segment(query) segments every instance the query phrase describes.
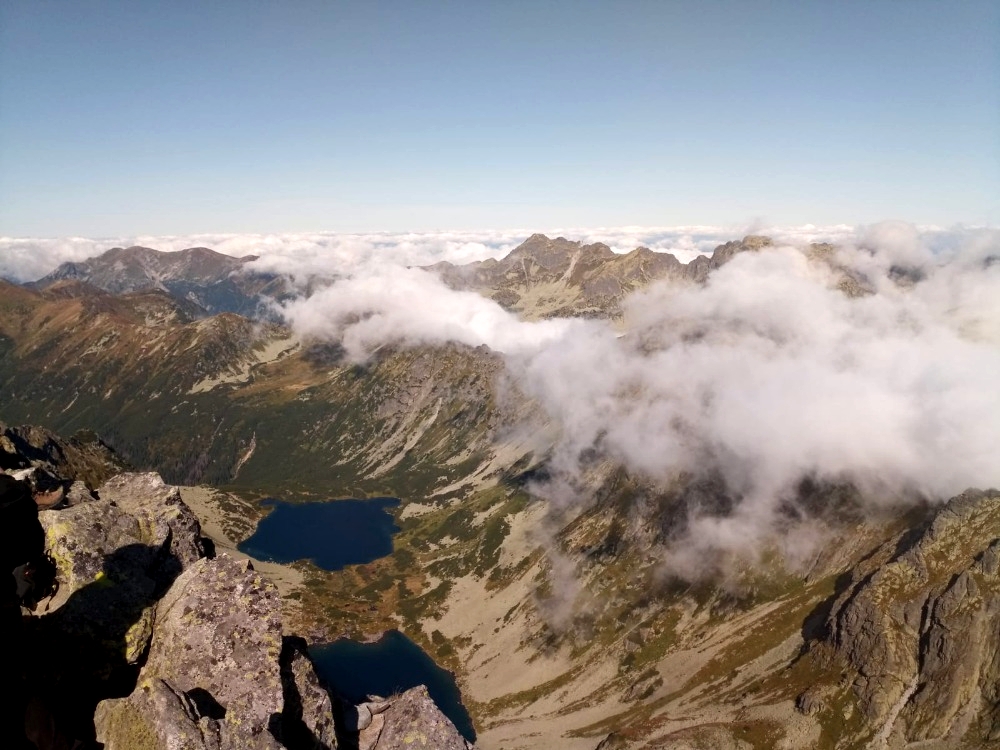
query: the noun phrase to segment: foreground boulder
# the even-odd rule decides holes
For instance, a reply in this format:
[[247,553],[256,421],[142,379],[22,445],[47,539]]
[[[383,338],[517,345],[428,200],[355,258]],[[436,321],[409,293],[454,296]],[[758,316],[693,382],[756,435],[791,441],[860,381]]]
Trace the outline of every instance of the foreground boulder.
[[[133,585],[140,584],[152,594],[163,592],[183,569],[203,556],[200,525],[195,515],[181,500],[178,488],[166,485],[156,473],[130,473],[116,476],[100,488],[100,500],[85,501],[58,511],[39,514],[46,532],[47,548],[57,564],[60,587],[55,599],[42,603],[48,611],[57,610],[73,595],[83,588],[106,578],[109,572],[103,569],[117,557],[128,558],[118,565],[120,582]],[[148,579],[148,583],[136,579]]]
[[248,565],[226,557],[205,559],[199,522],[174,488],[152,472],[117,475],[99,488],[100,498],[40,514],[48,552],[55,562],[58,590],[40,604],[31,621],[33,739],[45,747],[97,737],[110,748],[336,747],[331,701],[316,677],[301,639],[283,637],[280,604],[275,588]]
[[428,694],[426,687],[421,685],[410,689],[388,701],[377,700],[357,706],[357,716],[362,719],[358,724],[358,750],[395,750],[404,748],[444,750],[466,750],[472,747],[461,735],[450,721],[442,714]]
[[213,560],[201,559],[182,574],[156,607],[152,643],[135,691],[128,698],[104,701],[98,707],[95,719],[97,737],[108,750],[135,748],[281,748],[294,735],[299,747],[336,747],[330,698],[320,688],[306,657],[296,648],[283,648],[280,606],[276,589],[245,563],[223,556]]
[[154,606],[184,568],[199,559],[202,553],[200,526],[195,516],[155,474],[124,474],[113,480],[113,485],[102,499],[90,499],[66,508],[41,512],[38,517],[45,532],[46,551],[54,562],[57,587],[54,594],[38,602],[36,616],[27,620],[32,666],[30,677],[37,714],[46,717],[43,723],[55,725],[54,734],[80,741],[93,736],[93,711],[99,699],[129,691],[152,638]]

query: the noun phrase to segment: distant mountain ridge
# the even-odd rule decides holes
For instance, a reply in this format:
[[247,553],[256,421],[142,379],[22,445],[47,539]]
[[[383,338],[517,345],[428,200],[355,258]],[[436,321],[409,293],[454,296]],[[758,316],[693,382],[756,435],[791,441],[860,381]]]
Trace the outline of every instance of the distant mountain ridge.
[[773,244],[769,237],[750,236],[717,247],[711,256],[702,255],[685,265],[672,254],[639,247],[626,254],[618,254],[604,243],[584,244],[559,237],[553,239],[535,233],[501,260],[491,259],[459,265],[444,261],[425,268],[436,273],[452,288],[477,291],[526,318],[583,316],[588,317],[618,317],[621,313],[621,301],[631,292],[663,278],[678,281],[703,282],[710,271],[721,266],[739,252],[756,251]]
[[80,282],[108,293],[117,294],[154,290],[164,291],[176,298],[196,305],[204,315],[232,312],[259,318],[266,306],[263,299],[279,297],[286,292],[284,279],[274,274],[261,274],[245,268],[259,257],[251,255],[236,258],[200,246],[167,253],[138,245],[127,248],[112,248],[101,255],[84,261],[63,263],[53,272],[25,286],[39,290],[46,290],[67,282]]
[[[672,254],[639,247],[628,253],[617,253],[603,243],[586,244],[534,233],[505,257],[458,265],[444,261],[422,268],[439,276],[452,289],[476,291],[526,319],[561,317],[619,317],[623,299],[633,291],[661,279],[699,283],[739,252],[754,251],[773,244],[769,237],[750,236],[718,246],[711,256],[703,255],[684,265]],[[201,246],[168,252],[141,246],[117,247],[86,261],[67,262],[37,281],[24,284],[27,288],[68,296],[84,296],[101,292],[117,295],[160,290],[186,305],[196,318],[230,311],[252,318],[275,319],[271,302],[293,296],[287,280],[281,274],[256,272],[250,266],[259,256],[232,257]],[[333,281],[333,276],[315,280],[321,287]]]

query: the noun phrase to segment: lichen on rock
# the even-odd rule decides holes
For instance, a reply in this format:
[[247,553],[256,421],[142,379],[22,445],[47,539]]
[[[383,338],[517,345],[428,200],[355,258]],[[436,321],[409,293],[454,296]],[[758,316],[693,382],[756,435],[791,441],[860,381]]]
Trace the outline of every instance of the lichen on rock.
[[[158,740],[154,747],[279,748],[286,729],[286,694],[290,691],[282,678],[282,626],[276,589],[248,564],[222,555],[215,559],[201,559],[181,574],[157,606],[152,643],[135,692],[126,698],[102,702],[97,713],[98,738],[110,750],[130,747],[126,730],[135,725],[125,718],[141,714]],[[330,703],[300,651],[286,647],[287,674],[297,687],[297,728],[312,736],[314,746],[336,747]],[[190,744],[197,735],[205,744]],[[178,697],[171,701],[165,690]]]
[[373,750],[392,750],[396,748],[432,748],[436,750],[467,750],[470,746],[453,725],[439,710],[427,692],[427,688],[421,685],[408,690],[392,700],[387,708],[372,719],[381,717],[383,723]]

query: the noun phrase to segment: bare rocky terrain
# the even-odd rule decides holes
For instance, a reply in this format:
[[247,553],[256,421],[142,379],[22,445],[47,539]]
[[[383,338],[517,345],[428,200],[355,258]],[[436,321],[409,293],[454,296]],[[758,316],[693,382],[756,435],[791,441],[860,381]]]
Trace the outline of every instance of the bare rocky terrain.
[[[426,737],[436,748],[466,748],[466,743],[419,687],[388,699],[376,697],[379,725],[358,741],[362,727],[346,718],[371,708],[348,703],[319,684],[303,640],[286,630],[278,589],[247,560],[209,552],[197,518],[182,500],[178,488],[164,484],[156,473],[117,473],[104,450],[91,452],[93,473],[113,475],[70,505],[65,500],[39,512],[47,553],[55,563],[55,593],[39,600],[26,620],[24,641],[5,647],[21,649],[27,670],[22,682],[28,704],[27,735],[37,747],[174,748],[327,748],[364,746],[369,750],[409,747],[413,737]],[[3,445],[5,460],[73,487],[72,468],[82,466],[78,448],[43,430],[14,431],[32,459],[9,441]]]

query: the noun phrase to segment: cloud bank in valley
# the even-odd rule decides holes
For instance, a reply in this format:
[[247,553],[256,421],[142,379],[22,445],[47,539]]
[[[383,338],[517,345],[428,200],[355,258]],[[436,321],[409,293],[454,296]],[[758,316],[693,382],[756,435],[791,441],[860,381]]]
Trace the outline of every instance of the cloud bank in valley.
[[875,502],[917,497],[941,500],[972,486],[1000,485],[1000,388],[1000,232],[924,233],[901,223],[865,228],[820,261],[789,245],[740,254],[712,275],[704,286],[658,283],[628,298],[624,327],[597,320],[526,322],[475,294],[451,290],[426,271],[389,268],[344,279],[311,298],[298,300],[286,308],[292,324],[307,335],[341,341],[352,358],[361,359],[382,344],[460,343],[487,346],[506,353],[510,372],[561,428],[551,465],[552,484],[538,488],[555,502],[580,502],[572,490],[594,448],[639,475],[664,483],[681,472],[719,475],[737,502],[731,513],[692,516],[685,548],[691,560],[709,550],[752,550],[777,529],[783,504],[793,499],[801,479],[855,483]]
[[559,319],[531,322],[521,321],[492,301],[474,292],[451,290],[436,275],[420,269],[388,266],[377,272],[371,270],[340,280],[307,298],[301,297],[281,307],[283,316],[299,334],[305,337],[332,340],[342,344],[348,357],[354,361],[363,361],[384,343],[423,344],[439,345],[454,342],[475,346],[485,345],[492,349],[511,355],[529,355],[568,336],[572,330],[582,328],[580,320]]

